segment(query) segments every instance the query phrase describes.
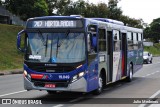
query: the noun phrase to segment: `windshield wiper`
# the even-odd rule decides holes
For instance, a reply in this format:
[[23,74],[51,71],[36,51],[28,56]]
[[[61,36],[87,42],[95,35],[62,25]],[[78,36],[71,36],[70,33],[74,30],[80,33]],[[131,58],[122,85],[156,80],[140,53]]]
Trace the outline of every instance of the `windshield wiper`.
[[70,30],[66,30],[68,31],[66,32],[64,40],[60,41],[62,42],[58,44],[58,47],[62,47],[61,46],[66,38],[67,38],[70,32]]
[[[63,39],[59,44],[59,37],[58,35],[57,45],[56,54],[56,58],[58,54],[59,46],[60,48],[63,43],[64,41]],[[66,34],[64,39],[66,39],[68,36],[70,32],[70,30],[67,30]]]
[[48,33],[47,36],[45,44],[46,48],[45,49],[45,57],[46,57],[48,45]]
[[[42,33],[38,28],[38,34],[39,32],[38,36],[39,36],[41,41],[42,41],[43,45],[46,46],[46,43]],[[39,35],[39,34],[40,34],[41,35]]]

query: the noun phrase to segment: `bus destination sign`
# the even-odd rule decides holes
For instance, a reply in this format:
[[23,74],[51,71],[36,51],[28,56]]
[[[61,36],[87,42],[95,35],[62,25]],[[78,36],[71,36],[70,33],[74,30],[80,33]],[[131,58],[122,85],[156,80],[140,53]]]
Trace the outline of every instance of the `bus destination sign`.
[[38,20],[34,21],[30,21],[27,25],[28,28],[73,28],[82,27],[82,22],[79,20]]

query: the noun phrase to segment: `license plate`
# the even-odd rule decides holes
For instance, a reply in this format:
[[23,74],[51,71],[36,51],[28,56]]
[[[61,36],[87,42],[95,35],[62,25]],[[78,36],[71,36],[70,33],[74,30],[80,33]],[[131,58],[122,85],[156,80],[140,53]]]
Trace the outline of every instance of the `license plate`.
[[56,87],[55,84],[50,84],[46,83],[45,86],[47,88],[55,88]]

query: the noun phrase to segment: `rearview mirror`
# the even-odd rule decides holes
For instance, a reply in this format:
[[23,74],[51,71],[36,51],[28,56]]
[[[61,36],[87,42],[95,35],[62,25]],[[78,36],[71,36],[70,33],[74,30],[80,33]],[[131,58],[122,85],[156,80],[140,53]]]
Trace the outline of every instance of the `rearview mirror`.
[[25,32],[27,31],[23,30],[19,32],[17,36],[17,49],[22,52],[25,52],[26,51],[24,43],[25,43],[25,41],[21,41],[23,37],[23,40],[25,40],[24,37],[26,36],[22,36],[27,33]]

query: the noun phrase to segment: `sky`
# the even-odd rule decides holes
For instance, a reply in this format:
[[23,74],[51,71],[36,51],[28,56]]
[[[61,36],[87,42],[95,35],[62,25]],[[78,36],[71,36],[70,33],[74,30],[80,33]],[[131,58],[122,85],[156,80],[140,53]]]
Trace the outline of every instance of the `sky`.
[[[153,20],[154,19],[155,19],[160,17],[160,0],[122,0],[118,3],[118,7],[121,7],[122,10],[124,15],[126,15],[132,18],[138,19],[142,18],[140,19],[143,19],[144,22],[150,24]],[[91,3],[97,4],[98,3],[103,2],[108,3],[108,0],[87,0]]]

